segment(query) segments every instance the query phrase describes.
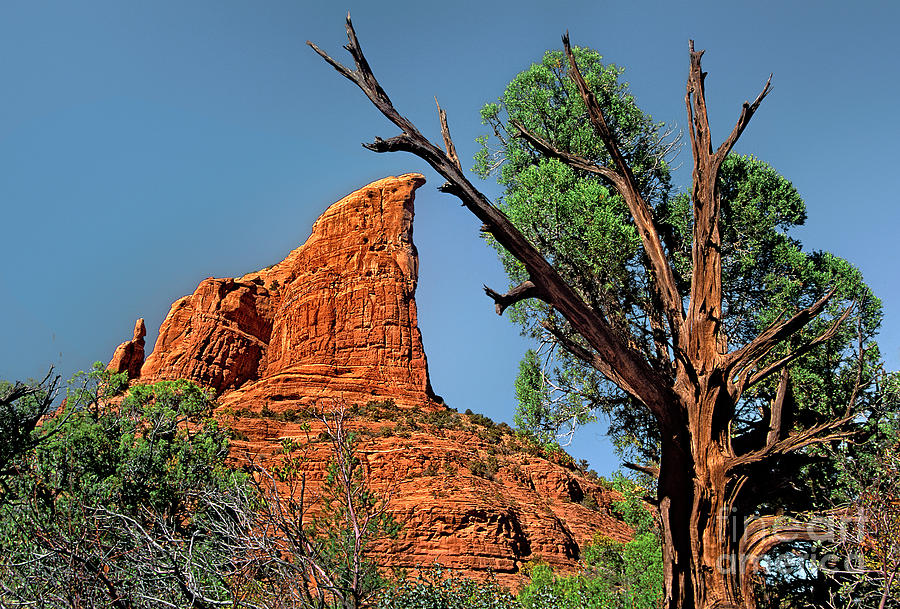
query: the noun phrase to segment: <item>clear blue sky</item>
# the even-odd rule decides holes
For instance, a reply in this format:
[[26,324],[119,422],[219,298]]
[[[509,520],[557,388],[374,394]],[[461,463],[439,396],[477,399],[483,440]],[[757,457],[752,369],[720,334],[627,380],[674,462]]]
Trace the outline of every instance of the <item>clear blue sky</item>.
[[[471,160],[480,133],[479,106],[497,97],[510,78],[559,42],[568,27],[574,44],[596,48],[610,61],[623,66],[640,105],[657,119],[683,126],[688,38],[703,49],[713,133],[718,142],[730,129],[744,100],[755,96],[771,71],[775,87],[736,149],[755,154],[790,178],[808,202],[809,222],[799,235],[809,249],[828,249],[856,264],[884,303],[886,314],[881,344],[889,368],[900,363],[900,299],[895,262],[900,219],[896,108],[900,93],[898,9],[888,2],[459,2],[455,3],[347,1],[343,4],[293,1],[4,1],[0,7],[0,197],[3,208],[0,248],[0,378],[40,377],[52,363],[64,375],[109,357],[118,343],[129,338],[135,318],[145,317],[151,346],[170,304],[208,276],[234,276],[272,264],[306,239],[312,222],[332,201],[377,178],[419,170],[430,180],[418,195],[415,240],[420,252],[419,314],[434,387],[452,406],[511,421],[514,408],[512,381],[526,344],[509,321],[497,317],[480,284],[503,288],[507,284],[493,253],[477,236],[478,222],[452,198],[434,191],[442,181],[422,162],[407,155],[379,155],[361,149],[360,142],[397,133],[358,91],[304,46],[308,38],[343,60],[343,19],[349,7],[366,54],[396,106],[430,136],[439,138],[433,97],[447,109],[460,157]],[[582,431],[571,451],[604,473],[616,468],[599,426]],[[690,158],[684,150],[679,180],[688,181]],[[485,193],[495,198],[497,187],[483,182]]]

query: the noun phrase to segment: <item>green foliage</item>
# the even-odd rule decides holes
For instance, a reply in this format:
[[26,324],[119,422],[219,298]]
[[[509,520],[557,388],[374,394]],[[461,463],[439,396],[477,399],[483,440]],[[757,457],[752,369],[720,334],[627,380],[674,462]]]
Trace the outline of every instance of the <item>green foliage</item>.
[[4,478],[14,474],[23,466],[20,460],[25,454],[50,436],[53,430],[53,425],[38,429],[38,424],[42,416],[51,411],[57,391],[58,378],[52,378],[52,371],[41,381],[32,381],[25,383],[10,383],[6,381],[0,381],[0,438],[4,438],[0,445],[0,499],[1,504],[6,497]]
[[[557,147],[602,164],[610,159],[586,118],[585,106],[568,72],[568,63],[561,51],[551,51],[538,63],[513,78],[497,103],[487,104],[482,111],[483,121],[491,127],[497,141],[482,137],[475,169],[483,178],[494,174],[505,190],[498,206],[587,303],[625,333],[629,322],[646,317],[649,276],[642,272],[640,241],[623,199],[595,176],[572,169],[556,160],[544,158],[523,140],[513,137],[517,122]],[[621,410],[632,420],[619,443],[626,445],[636,423],[646,429],[651,423],[592,368],[562,351],[527,353],[515,386],[519,401],[517,424],[546,443],[564,427],[570,434],[577,426],[593,420],[595,411]],[[620,77],[623,71],[613,65],[604,65],[599,54],[586,48],[573,50],[581,70],[623,146],[623,154],[632,166],[646,200],[656,207],[668,203],[671,189],[669,169],[665,158],[668,148],[662,126],[640,111]],[[510,316],[528,337],[541,338],[547,325],[577,342],[581,341],[557,312],[535,300],[526,300],[512,307]],[[513,286],[527,278],[522,264],[493,242]]]
[[355,448],[356,438],[354,434],[344,432],[341,420],[326,429],[335,454],[328,466],[325,482],[320,493],[319,508],[306,530],[306,535],[314,549],[316,564],[329,574],[330,586],[339,590],[346,606],[359,607],[386,584],[377,570],[377,564],[369,557],[373,544],[380,540],[396,537],[401,527],[386,510],[387,503],[367,486],[364,469]]
[[[590,410],[583,407],[582,396],[576,392],[562,393],[551,388],[551,382],[544,373],[542,364],[536,351],[529,348],[519,366],[519,372],[514,384],[517,401],[517,408],[514,420],[516,427],[530,436],[538,443],[547,446],[556,445],[558,432],[568,424],[570,430],[595,420]],[[556,369],[557,380],[565,378],[569,384],[578,385],[576,378],[583,371],[579,368]]]
[[446,410],[439,410],[434,412],[424,414],[421,419],[424,424],[431,425],[439,429],[460,429],[462,426],[462,418],[456,413]]
[[[0,605],[148,607],[273,606],[325,609],[363,606],[383,584],[369,555],[374,541],[396,535],[399,527],[386,511],[387,503],[368,489],[352,435],[344,432],[341,417],[321,417],[333,454],[325,482],[312,500],[305,486],[306,457],[311,447],[308,424],[304,424],[307,439],[284,438],[280,463],[270,471],[249,462],[253,477],[227,466],[229,432],[212,419],[212,396],[187,380],[132,386],[126,395],[112,395],[123,387],[119,378],[98,366],[69,387],[65,409],[32,431],[25,416],[24,430],[39,440],[15,452],[9,471],[1,475],[0,526]],[[47,404],[36,385],[16,399],[7,386],[0,390],[14,414],[44,412],[22,396]]]
[[[484,105],[481,116],[494,135],[481,138],[474,169],[483,177],[494,176],[504,190],[498,205],[571,287],[655,368],[664,371],[671,356],[663,320],[654,317],[658,308],[650,297],[653,280],[633,222],[622,199],[605,179],[547,158],[516,135],[518,123],[561,150],[571,152],[599,164],[609,164],[608,152],[594,133],[562,52],[554,51],[512,79],[497,102]],[[826,312],[767,356],[774,361],[827,329],[852,302],[855,307],[832,340],[796,360],[790,371],[799,406],[795,427],[806,427],[838,415],[853,396],[864,420],[875,406],[872,391],[852,392],[857,377],[865,384],[877,371],[880,359],[873,339],[881,320],[881,306],[852,265],[826,252],[806,252],[790,232],[806,220],[805,204],[793,184],[757,158],[732,155],[723,161],[718,186],[721,198],[723,321],[731,349],[740,347],[780,316],[808,306],[836,287]],[[659,460],[658,427],[649,413],[591,366],[557,346],[549,331],[587,349],[587,345],[558,312],[533,298],[511,306],[510,318],[521,326],[523,334],[541,341],[541,349],[525,353],[515,387],[518,400],[516,425],[542,442],[570,433],[602,412],[610,420],[610,434],[623,458],[650,464]],[[681,294],[690,293],[693,213],[689,194],[673,189],[666,156],[672,148],[661,127],[639,109],[621,79],[622,69],[604,64],[596,51],[574,49],[576,60],[637,179],[642,194],[652,209]],[[743,394],[733,429],[736,436],[754,432],[775,394],[778,379],[776,374]],[[513,286],[528,279],[523,265],[492,240]],[[826,472],[812,465],[791,464],[806,479]],[[803,489],[808,505],[825,500]]]
[[[137,387],[113,406],[104,397],[122,388],[120,379],[97,367],[69,389],[65,411],[50,422],[52,432],[22,457],[15,476],[9,479],[0,514],[0,581],[10,597],[27,603],[38,599],[56,605],[69,605],[73,597],[86,607],[118,596],[134,606],[146,606],[147,597],[180,606],[186,601],[178,584],[189,576],[201,596],[222,601],[229,593],[215,569],[228,572],[221,538],[213,533],[227,516],[212,510],[203,497],[211,493],[228,496],[244,485],[243,475],[226,468],[227,435],[211,418],[211,397],[187,381],[165,382]],[[191,544],[195,558],[183,561],[175,558]],[[172,556],[161,564],[148,559],[148,554]]]
[[446,577],[439,566],[424,572],[414,578],[404,578],[387,588],[379,597],[377,605],[378,609],[518,609],[519,605],[509,593],[492,581],[482,583],[470,579],[457,577]]
[[472,475],[492,480],[499,470],[499,463],[497,457],[491,453],[486,460],[482,460],[478,456],[469,461],[468,467]]
[[663,576],[661,547],[657,525],[639,496],[642,489],[626,478],[617,475],[612,486],[623,494],[623,500],[613,505],[614,509],[634,530],[634,538],[624,543],[599,535],[582,550],[581,562],[582,570],[577,575],[557,576],[547,564],[535,564],[530,571],[530,581],[520,592],[518,599],[524,609],[569,609],[592,608],[654,609],[661,606],[663,595]]

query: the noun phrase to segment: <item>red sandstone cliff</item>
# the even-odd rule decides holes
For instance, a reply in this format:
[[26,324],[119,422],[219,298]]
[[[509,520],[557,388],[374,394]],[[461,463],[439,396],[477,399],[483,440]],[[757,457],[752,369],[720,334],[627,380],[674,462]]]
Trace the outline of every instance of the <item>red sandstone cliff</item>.
[[425,182],[419,173],[376,181],[330,206],[314,224],[309,239],[278,264],[236,279],[205,279],[193,294],[175,302],[161,327],[156,346],[139,373],[143,381],[186,378],[217,390],[224,405],[249,402],[278,411],[284,401],[309,403],[321,397],[340,396],[348,401],[390,398],[406,406],[418,406],[430,401],[431,392],[414,297],[419,268],[412,238],[414,191]]
[[[361,406],[386,399],[396,406],[358,410],[347,426],[361,432],[360,450],[374,488],[391,492],[391,510],[404,526],[398,541],[380,549],[381,563],[412,569],[439,563],[472,576],[492,570],[503,584],[521,584],[520,567],[537,558],[565,571],[575,568],[580,546],[598,532],[623,541],[630,535],[629,528],[609,514],[610,492],[575,469],[544,458],[512,435],[447,410],[433,399],[414,299],[419,261],[412,240],[414,192],[425,180],[417,173],[377,180],[330,206],[314,224],[309,239],[281,262],[241,278],[204,279],[193,294],[175,301],[160,329],[154,350],[143,364],[143,333],[136,327],[134,339],[120,346],[110,366],[144,382],[185,377],[218,392],[221,416],[235,431],[234,456],[255,455],[265,463],[276,458],[281,438],[305,435],[294,415],[310,406],[342,403]],[[324,445],[308,463],[308,481],[314,486],[322,477],[330,454]]]

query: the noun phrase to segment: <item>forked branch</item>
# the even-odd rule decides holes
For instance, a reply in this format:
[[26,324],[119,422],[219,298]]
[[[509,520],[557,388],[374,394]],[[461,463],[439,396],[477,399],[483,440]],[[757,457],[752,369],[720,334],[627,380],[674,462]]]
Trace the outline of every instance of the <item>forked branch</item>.
[[722,354],[727,351],[727,338],[722,332],[721,230],[719,225],[721,204],[717,188],[717,177],[722,162],[736,142],[769,90],[771,78],[753,104],[745,103],[736,125],[724,143],[714,153],[705,96],[705,74],[701,66],[702,51],[695,51],[693,39],[689,42],[690,56],[690,70],[685,97],[689,120],[691,145],[694,164],[692,198],[694,216],[692,259],[693,263],[689,313],[690,336],[688,346],[694,359],[704,367],[717,365]]
[[[366,147],[377,152],[400,151],[410,152],[429,163],[448,182],[440,189],[456,195],[470,211],[481,220],[498,243],[522,263],[543,299],[557,309],[589,344],[595,353],[595,359],[600,362],[622,388],[644,403],[659,417],[665,417],[665,410],[672,401],[665,382],[638,351],[621,338],[605,320],[588,306],[572,287],[567,284],[552,266],[499,209],[495,207],[465,177],[455,156],[448,128],[441,128],[447,153],[428,140],[405,118],[395,109],[364,57],[348,14],[346,25],[348,42],[345,47],[354,60],[357,69],[351,70],[333,59],[311,42],[307,42],[326,62],[359,87],[382,114],[402,130],[400,135],[387,139],[378,138]],[[668,294],[668,302],[674,307],[674,295]],[[445,115],[440,122],[446,123]]]
[[[829,328],[815,338],[811,340],[782,358],[763,368],[753,373],[745,383],[746,387],[752,386],[780,369],[784,369],[786,366],[799,357],[807,353],[817,346],[826,342],[833,338],[842,324],[844,323],[852,311],[854,307],[851,303],[844,311],[841,316],[834,321]],[[753,366],[749,367],[752,371]]]
[[761,449],[748,452],[730,459],[727,464],[727,468],[731,469],[759,462],[774,456],[786,454],[808,446],[825,443],[850,437],[856,434],[856,430],[849,429],[845,427],[855,419],[856,413],[835,420],[827,421],[801,431],[792,433],[782,439],[767,445]]
[[497,314],[502,315],[506,308],[520,301],[531,298],[541,298],[542,294],[540,288],[531,281],[528,280],[515,287],[505,294],[500,294],[487,286],[483,286],[485,293],[494,300]]
[[[747,369],[762,358],[778,344],[803,328],[820,314],[835,292],[835,287],[820,299],[808,307],[798,312],[788,319],[783,321],[779,318],[768,327],[759,335],[744,346],[728,355],[725,364],[725,368],[739,374],[745,374]],[[837,323],[826,334],[834,332],[849,312],[845,311]]]

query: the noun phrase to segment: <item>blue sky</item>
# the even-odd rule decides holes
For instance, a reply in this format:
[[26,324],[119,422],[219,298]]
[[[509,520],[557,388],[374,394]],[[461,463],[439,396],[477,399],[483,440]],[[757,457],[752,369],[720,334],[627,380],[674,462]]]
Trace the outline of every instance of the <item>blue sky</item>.
[[[377,178],[418,170],[430,180],[418,194],[415,239],[420,255],[419,316],[434,387],[453,406],[511,422],[514,406],[512,383],[525,343],[511,323],[496,316],[480,285],[507,286],[496,256],[477,236],[479,223],[457,201],[434,190],[442,181],[422,162],[407,155],[376,155],[359,144],[396,133],[359,92],[304,46],[309,38],[343,61],[343,18],[349,8],[368,59],[397,107],[429,136],[440,139],[433,97],[447,110],[460,157],[470,166],[477,136],[486,132],[477,115],[481,105],[496,98],[510,78],[559,43],[567,28],[575,45],[591,46],[622,67],[643,110],[679,128],[685,123],[684,95],[689,37],[703,49],[713,136],[720,142],[736,119],[742,100],[754,98],[771,71],[774,88],[737,147],[738,152],[756,154],[792,180],[807,202],[809,221],[798,234],[808,249],[827,249],[857,264],[886,307],[881,346],[889,369],[900,364],[900,290],[895,269],[900,183],[895,159],[898,127],[892,118],[900,91],[898,9],[886,2],[460,2],[456,3],[347,1],[342,5],[296,1],[6,2],[0,8],[0,200],[4,209],[0,243],[0,378],[41,377],[51,363],[64,376],[109,357],[118,343],[129,338],[135,318],[145,317],[151,346],[170,304],[208,276],[236,276],[274,263],[307,238],[312,222],[331,202]],[[582,431],[571,450],[604,473],[617,467],[599,425]],[[687,184],[691,159],[685,149],[678,181]],[[495,199],[497,186],[483,181],[484,192]]]

